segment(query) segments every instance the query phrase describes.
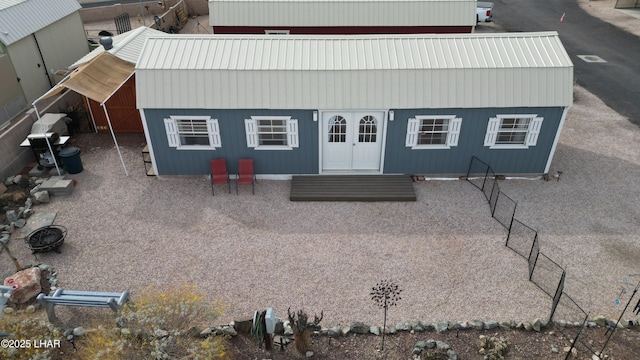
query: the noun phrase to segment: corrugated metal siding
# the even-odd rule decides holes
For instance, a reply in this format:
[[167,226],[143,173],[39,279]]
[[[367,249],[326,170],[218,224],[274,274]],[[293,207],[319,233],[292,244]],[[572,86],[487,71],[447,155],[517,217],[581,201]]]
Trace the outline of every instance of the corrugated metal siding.
[[9,45],[77,11],[81,8],[80,4],[75,0],[0,0],[0,41],[6,45]]
[[573,100],[573,65],[556,32],[541,33],[406,35],[331,37],[297,36],[182,36],[148,39],[137,65],[138,108],[246,108],[313,109],[398,108],[503,107],[526,106],[570,106]]
[[[147,38],[152,37],[158,37],[165,36],[165,33],[157,30],[145,27],[140,27],[122,34],[116,35],[112,37],[113,43],[113,48],[108,51],[123,60],[124,60],[134,64],[136,63]],[[91,60],[100,54],[105,51],[103,46],[101,45],[88,54],[78,60],[68,68],[73,69]]]
[[560,41],[556,32],[533,33],[447,34],[333,36],[223,35],[179,35],[149,38],[144,48],[138,67],[142,69],[174,70],[181,69],[225,70],[382,70],[437,69],[500,68],[528,68],[571,67],[572,63]]
[[79,12],[75,12],[35,33],[41,52],[45,60],[47,68],[57,70],[65,69],[75,60],[87,54],[89,50],[83,24]]
[[[497,174],[540,174],[544,172],[545,167],[563,111],[562,107],[548,108],[528,108],[454,109],[395,109],[395,121],[388,122],[387,129],[385,161],[384,173],[461,175],[467,172],[471,156],[475,156],[490,164]],[[532,146],[527,149],[492,149],[484,146],[484,137],[487,127],[488,119],[498,114],[537,114],[544,118],[536,146]],[[427,149],[413,150],[405,145],[408,118],[417,116],[415,115],[455,115],[462,118],[462,125],[458,145],[449,149]]]
[[[216,158],[226,158],[229,173],[237,173],[237,158],[253,158],[256,174],[318,174],[318,148],[317,123],[312,120],[312,111],[300,110],[287,110],[283,111],[269,110],[213,110],[173,109],[153,109],[145,111],[145,116],[157,166],[159,175],[197,175],[210,173],[209,160]],[[163,119],[172,115],[208,115],[219,120],[222,147],[210,151],[196,150],[192,151],[178,150],[168,147],[166,134]],[[289,116],[298,119],[299,133],[299,147],[292,150],[256,150],[247,147],[244,120],[254,115],[276,115]]]
[[335,26],[476,26],[476,0],[410,0],[398,1],[386,0],[346,1],[342,0],[332,1],[307,1],[291,0],[285,1],[241,0],[214,0],[209,2],[210,25],[215,26],[291,26],[322,27]]
[[25,95],[27,103],[31,103],[51,88],[48,72],[42,66],[38,67],[42,61],[33,35],[22,39],[14,43],[7,49],[17,77],[21,79],[19,83]]
[[[75,12],[31,34],[8,46],[7,50],[17,76],[21,79],[20,84],[29,103],[35,100],[51,88],[50,79],[54,83],[50,70],[66,69],[73,61],[86,54],[88,50],[85,33],[79,13]],[[44,58],[44,67],[42,62]]]

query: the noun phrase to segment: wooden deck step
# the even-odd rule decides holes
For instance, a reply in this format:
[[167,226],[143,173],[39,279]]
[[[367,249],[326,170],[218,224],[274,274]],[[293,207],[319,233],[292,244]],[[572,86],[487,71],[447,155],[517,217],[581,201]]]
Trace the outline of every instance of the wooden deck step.
[[312,175],[310,176],[293,176],[290,197],[290,201],[409,201],[417,201],[411,177],[407,175]]

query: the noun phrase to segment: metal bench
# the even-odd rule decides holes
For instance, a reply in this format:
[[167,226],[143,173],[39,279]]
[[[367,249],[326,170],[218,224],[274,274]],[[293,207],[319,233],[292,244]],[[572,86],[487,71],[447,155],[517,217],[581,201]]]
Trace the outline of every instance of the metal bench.
[[129,297],[128,291],[120,293],[116,292],[103,292],[81,291],[66,290],[58,288],[52,296],[48,296],[42,293],[37,296],[38,300],[44,303],[49,321],[53,323],[58,321],[54,309],[56,305],[91,307],[106,307],[110,308],[115,312],[128,301]]

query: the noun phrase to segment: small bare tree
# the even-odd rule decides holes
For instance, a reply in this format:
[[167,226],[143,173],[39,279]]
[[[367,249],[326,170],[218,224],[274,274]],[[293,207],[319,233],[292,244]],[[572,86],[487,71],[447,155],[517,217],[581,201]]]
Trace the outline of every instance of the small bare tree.
[[7,245],[3,243],[0,243],[1,244],[3,249],[11,259],[13,263],[16,268],[16,271],[21,271],[22,269],[17,259],[11,253]]
[[397,302],[401,299],[400,294],[402,291],[396,283],[392,280],[382,280],[373,287],[370,294],[371,298],[376,304],[384,309],[384,317],[382,333],[382,343],[381,350],[384,350],[384,342],[386,329],[387,311],[388,307],[397,305]]
[[288,318],[294,334],[296,348],[301,354],[305,354],[310,348],[310,339],[311,333],[319,328],[319,324],[323,318],[323,312],[322,310],[319,318],[315,314],[313,323],[308,323],[308,316],[304,310],[299,310],[297,314],[291,312],[290,308],[288,308]]

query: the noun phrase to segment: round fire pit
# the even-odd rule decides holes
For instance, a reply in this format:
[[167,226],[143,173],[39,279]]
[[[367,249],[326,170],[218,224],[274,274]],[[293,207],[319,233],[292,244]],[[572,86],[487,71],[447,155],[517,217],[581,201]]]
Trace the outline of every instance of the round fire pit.
[[30,233],[25,239],[25,242],[33,254],[38,253],[43,253],[53,251],[60,253],[59,248],[63,243],[68,230],[64,226],[58,225],[51,225],[39,228]]

